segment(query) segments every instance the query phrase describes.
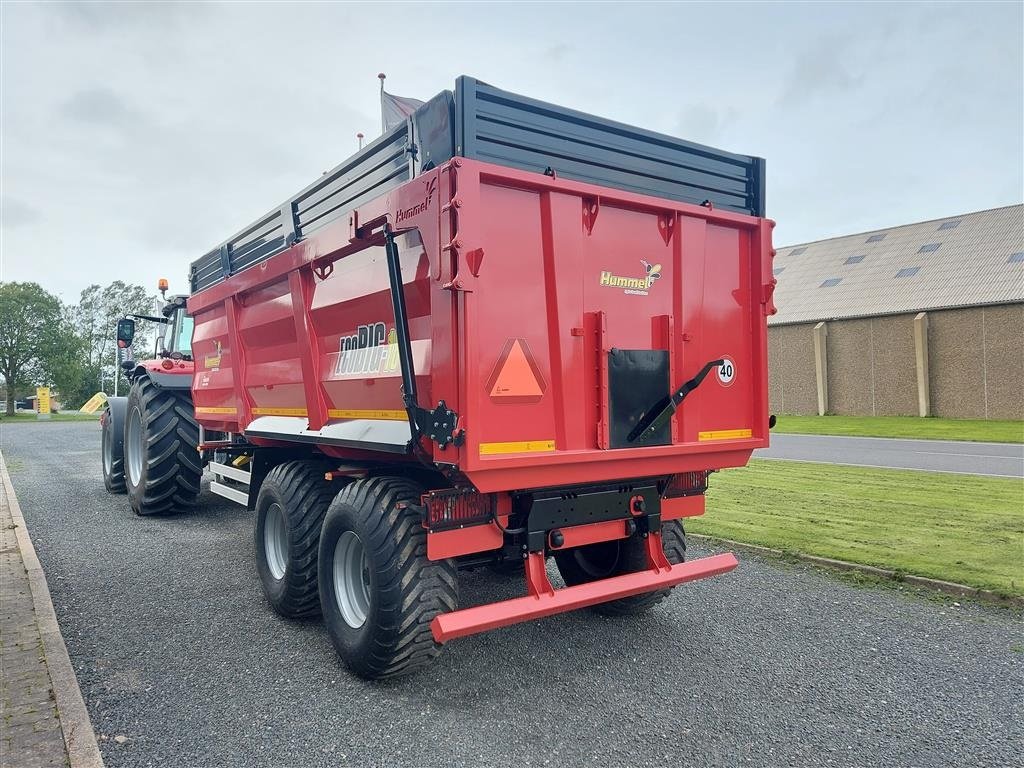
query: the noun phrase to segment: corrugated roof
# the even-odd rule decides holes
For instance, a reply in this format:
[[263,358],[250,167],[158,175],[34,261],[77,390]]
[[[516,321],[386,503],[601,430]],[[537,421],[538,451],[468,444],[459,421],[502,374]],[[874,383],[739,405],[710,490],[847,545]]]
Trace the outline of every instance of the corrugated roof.
[[778,248],[773,268],[778,282],[774,297],[779,312],[768,320],[771,325],[922,311],[945,308],[1024,302],[1024,262],[1018,254],[1024,251],[1024,204],[1005,207]]

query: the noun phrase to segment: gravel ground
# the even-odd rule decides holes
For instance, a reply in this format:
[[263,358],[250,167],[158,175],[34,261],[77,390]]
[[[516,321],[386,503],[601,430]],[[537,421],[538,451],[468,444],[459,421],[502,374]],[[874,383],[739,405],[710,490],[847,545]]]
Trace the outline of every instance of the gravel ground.
[[[412,678],[371,685],[346,674],[319,622],[293,623],[277,618],[263,600],[253,564],[251,514],[206,493],[199,512],[173,519],[137,519],[123,497],[105,494],[100,476],[98,425],[81,422],[9,426],[3,430],[2,447],[37,550],[48,575],[58,618],[109,768],[124,766],[554,766],[1020,766],[1024,729],[1024,640],[1019,612],[917,597],[882,587],[857,587],[817,570],[747,556],[734,574],[682,587],[647,616],[612,620],[583,611],[453,642],[434,666]],[[518,585],[479,571],[463,577],[463,597],[478,602],[513,595]]]

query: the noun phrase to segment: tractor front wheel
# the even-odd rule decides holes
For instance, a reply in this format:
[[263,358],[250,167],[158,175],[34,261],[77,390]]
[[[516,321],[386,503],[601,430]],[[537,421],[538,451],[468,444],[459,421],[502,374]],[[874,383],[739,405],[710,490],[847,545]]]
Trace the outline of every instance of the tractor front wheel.
[[189,391],[185,389],[160,389],[146,376],[135,380],[128,398],[124,438],[125,476],[130,503],[136,513],[143,516],[180,512],[192,508],[200,491],[202,466],[198,448],[199,434]]
[[322,613],[334,646],[344,662],[359,676],[369,679],[398,676],[417,671],[439,654],[440,647],[431,634],[430,623],[436,615],[456,609],[457,601],[457,581],[454,560],[431,561],[427,558],[426,533],[417,509],[423,488],[408,480],[388,476],[354,480],[337,495],[327,511],[320,539],[318,566],[319,592]]

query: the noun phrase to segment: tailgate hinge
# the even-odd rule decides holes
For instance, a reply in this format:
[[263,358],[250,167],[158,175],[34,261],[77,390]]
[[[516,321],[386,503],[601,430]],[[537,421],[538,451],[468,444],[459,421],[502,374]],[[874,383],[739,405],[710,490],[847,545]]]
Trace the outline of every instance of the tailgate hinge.
[[406,397],[406,404],[410,417],[410,421],[414,431],[413,440],[420,435],[428,437],[439,445],[442,450],[446,449],[449,445],[462,446],[466,432],[458,427],[458,414],[447,407],[444,399],[440,400],[438,405],[432,410],[425,409],[415,404],[410,404]]

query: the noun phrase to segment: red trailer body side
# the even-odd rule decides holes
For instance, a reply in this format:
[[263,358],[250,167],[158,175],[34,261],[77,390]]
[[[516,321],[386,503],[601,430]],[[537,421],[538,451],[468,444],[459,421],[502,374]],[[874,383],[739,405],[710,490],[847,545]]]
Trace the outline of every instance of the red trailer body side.
[[[727,571],[737,564],[732,555],[671,564],[663,550],[660,521],[704,513],[703,486],[690,495],[668,493],[669,477],[691,472],[704,483],[706,471],[744,465],[754,449],[768,444],[766,319],[773,307],[771,221],[455,157],[278,254],[190,297],[188,308],[195,321],[193,394],[197,419],[208,429],[234,433],[256,448],[305,445],[364,474],[374,461],[401,475],[399,462],[424,462],[448,483],[485,500],[467,524],[433,526],[429,501],[423,497],[429,561],[505,549],[510,546],[526,560],[527,597],[438,615],[431,626],[436,641],[614,599],[619,600]],[[545,574],[544,554],[634,537],[642,537],[647,568],[554,591]],[[403,360],[410,351],[418,406],[432,411],[431,424],[408,420],[415,409],[403,400]],[[665,425],[648,424],[670,395],[688,380],[693,387]],[[396,321],[396,295],[404,296],[409,345],[401,343],[406,325]],[[385,245],[392,234],[398,246],[400,278]],[[505,530],[514,518],[528,523],[517,531]],[[390,281],[400,279],[402,292],[392,292]]]
[[[398,233],[420,404],[433,408],[441,399],[457,415],[466,440],[459,448],[423,442],[436,461],[455,465],[482,492],[595,482],[743,465],[753,449],[767,445],[766,316],[772,312],[771,221],[552,178],[458,158],[418,178],[280,254],[190,298],[196,371],[193,388],[197,417],[208,428],[246,434],[252,441],[313,441],[327,454],[345,459],[381,452],[404,453],[410,432],[403,402],[384,247],[372,227],[387,220]],[[667,350],[673,390],[711,360],[726,360],[681,405],[672,420],[670,445],[610,448],[607,355],[612,350]]]

